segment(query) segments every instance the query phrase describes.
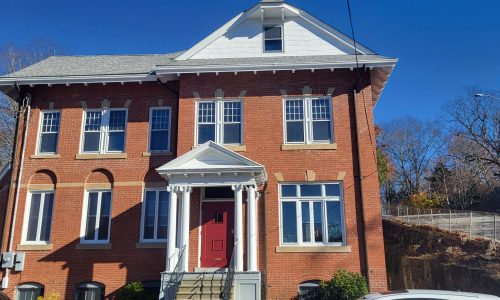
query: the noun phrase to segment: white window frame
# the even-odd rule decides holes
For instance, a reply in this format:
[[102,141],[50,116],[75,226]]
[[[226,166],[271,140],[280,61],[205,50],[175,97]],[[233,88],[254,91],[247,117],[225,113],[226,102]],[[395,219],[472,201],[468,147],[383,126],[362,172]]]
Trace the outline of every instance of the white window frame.
[[[113,211],[113,189],[96,189],[94,190],[85,190],[83,206],[82,213],[81,225],[80,236],[80,244],[106,244],[110,243],[111,224],[113,217],[112,213]],[[87,222],[87,215],[89,204],[89,194],[94,192],[98,193],[98,199],[96,219],[95,227],[99,229],[100,216],[102,193],[105,192],[111,192],[110,207],[110,211],[108,229],[107,240],[98,240],[98,232],[94,233],[94,240],[86,240],[85,237]]]
[[[159,192],[167,192],[167,188],[146,188],[143,192],[141,208],[140,242],[149,243],[167,243],[168,237],[164,239],[157,239],[157,235],[159,216]],[[154,235],[154,239],[148,239],[144,238],[144,224],[146,208],[146,193],[151,191],[155,191],[155,218]],[[170,193],[168,200],[170,203]],[[170,217],[170,210],[168,214]],[[167,222],[168,225],[168,219]],[[168,228],[167,231],[168,233]]]
[[[346,230],[344,206],[344,199],[342,182],[334,181],[328,182],[284,182],[279,184],[279,228],[280,240],[279,242],[281,246],[346,246]],[[321,202],[322,226],[323,240],[320,242],[314,242],[314,222],[313,205],[309,204],[310,232],[311,241],[307,242],[303,242],[302,221],[302,202]],[[326,204],[328,202],[340,202],[340,209],[342,232],[342,242],[333,242],[335,243],[328,242],[328,224]],[[296,220],[297,242],[291,242],[283,243],[283,218],[282,203],[287,202],[295,203],[296,211]],[[301,196],[300,193],[299,185],[321,185],[321,196]],[[325,184],[339,184],[340,196],[326,196]],[[282,185],[296,185],[296,197],[282,197]]]
[[[285,40],[284,33],[284,24],[263,24],[262,31],[262,47],[263,53],[284,53],[285,51],[285,47],[284,38]],[[281,43],[282,49],[280,50],[266,50],[265,45],[266,41],[269,40],[279,40],[277,39],[266,39],[265,32],[265,28],[268,27],[280,27],[281,31]]]
[[[62,115],[60,110],[44,110],[40,111],[40,116],[38,130],[37,141],[36,150],[36,154],[51,155],[57,154],[58,150],[58,142],[60,134],[61,124],[61,115]],[[40,149],[42,141],[42,133],[44,115],[50,113],[58,113],[59,115],[59,121],[57,134],[56,145],[55,144],[56,151],[54,152],[41,152]]]
[[15,290],[16,290],[14,299],[19,300],[21,296],[18,294],[24,290],[34,290],[36,289],[40,291],[40,296],[44,297],[44,292],[45,286],[39,283],[35,282],[27,282],[29,283],[24,283],[17,286]]
[[[107,108],[103,109],[84,109],[83,112],[81,132],[80,147],[80,154],[95,154],[118,153],[126,153],[126,149],[128,117],[128,108]],[[110,112],[112,111],[125,111],[124,138],[124,147],[123,151],[109,151],[107,150],[109,142],[109,128]],[[100,140],[99,141],[99,151],[84,151],[85,131],[85,125],[87,116],[87,112],[101,112]]]
[[[54,218],[55,196],[55,190],[41,190],[39,191],[28,191],[23,222],[23,226],[21,244],[38,245],[46,245],[51,244],[52,230]],[[41,202],[40,206],[38,222],[37,227],[37,241],[27,241],[27,237],[28,231],[32,200],[32,194],[41,194]],[[48,241],[40,241],[41,227],[43,211],[45,204],[45,195],[50,193],[53,194],[53,202],[51,214],[51,223]]]
[[76,289],[76,299],[79,300],[86,300],[84,299],[80,299],[79,295],[80,295],[81,290],[89,291],[90,290],[96,290],[98,289],[101,295],[99,296],[103,299],[104,299],[105,287],[105,285],[97,282],[86,282],[79,284]]
[[[223,145],[244,145],[244,139],[243,135],[244,131],[244,112],[243,99],[209,99],[205,100],[197,100],[195,110],[195,124],[194,145],[199,145],[198,142],[199,129],[198,114],[199,104],[208,102],[215,103],[215,143]],[[224,102],[239,102],[240,104],[240,143],[231,143],[227,144],[223,143],[224,139],[224,124],[238,124],[234,122],[224,123]],[[208,124],[213,124],[211,123],[205,123]]]
[[[334,118],[333,113],[333,102],[331,96],[311,96],[309,97],[287,97],[283,98],[283,138],[285,144],[334,144],[334,127],[333,122]],[[314,141],[313,136],[313,125],[312,104],[312,100],[317,100],[319,99],[325,99],[329,101],[330,111],[329,110],[330,116],[330,141],[324,140]],[[293,101],[295,100],[299,100],[303,101],[303,114],[304,142],[287,142],[287,131],[286,108],[286,101]]]
[[[157,153],[166,152],[170,152],[171,147],[170,142],[171,144],[172,122],[171,118],[172,116],[172,107],[170,106],[160,106],[156,107],[150,107],[149,118],[149,126],[148,147],[148,151],[151,152]],[[153,111],[157,110],[168,110],[168,130],[167,128],[168,134],[168,142],[167,149],[165,150],[152,150],[151,147],[151,141],[152,143],[151,135],[153,131],[165,131],[163,130],[153,130],[152,128],[153,124],[152,120],[153,112]]]

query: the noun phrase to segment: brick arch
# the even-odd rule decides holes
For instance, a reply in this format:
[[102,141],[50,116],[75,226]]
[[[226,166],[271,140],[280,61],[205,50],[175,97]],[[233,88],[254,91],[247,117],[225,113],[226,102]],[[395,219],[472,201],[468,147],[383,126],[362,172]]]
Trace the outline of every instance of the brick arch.
[[57,177],[53,170],[45,169],[39,169],[32,174],[29,180],[29,184],[49,184],[56,185],[57,183]]
[[96,168],[91,171],[89,175],[87,175],[85,182],[85,184],[111,184],[111,186],[114,182],[114,175],[110,170],[103,168]]

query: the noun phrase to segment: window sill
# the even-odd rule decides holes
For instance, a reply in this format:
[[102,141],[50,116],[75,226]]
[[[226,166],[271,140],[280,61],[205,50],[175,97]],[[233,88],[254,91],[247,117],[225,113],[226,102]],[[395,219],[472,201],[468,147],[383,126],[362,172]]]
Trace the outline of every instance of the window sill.
[[246,145],[223,145],[226,149],[237,152],[246,152],[247,148],[246,150]]
[[36,155],[32,155],[31,154],[30,159],[59,159],[61,157],[60,154],[37,154]]
[[77,154],[75,158],[75,159],[80,160],[84,160],[103,159],[125,159],[127,158],[127,154],[125,153],[108,153],[106,154]]
[[83,250],[108,250],[112,249],[112,247],[111,243],[99,244],[84,244],[80,243],[76,245],[76,249]]
[[16,246],[16,250],[19,251],[49,251],[53,249],[53,244],[51,243],[49,244],[19,244]]
[[350,253],[351,251],[351,246],[277,246],[276,249],[276,253]]
[[337,145],[338,144],[335,143],[331,144],[282,144],[281,146],[281,150],[285,151],[290,150],[335,150],[337,149]]
[[159,151],[157,152],[143,152],[142,155],[143,157],[160,156],[172,156],[173,154],[172,152],[168,151]]
[[166,242],[138,242],[140,243],[136,243],[136,248],[149,249],[163,249],[167,248],[167,246]]

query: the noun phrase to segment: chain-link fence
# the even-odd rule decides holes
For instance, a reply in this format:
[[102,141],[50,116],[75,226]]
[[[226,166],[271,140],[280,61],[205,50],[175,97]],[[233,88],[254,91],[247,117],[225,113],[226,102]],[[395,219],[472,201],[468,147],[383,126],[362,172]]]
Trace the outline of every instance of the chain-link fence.
[[384,218],[395,218],[408,224],[433,226],[441,229],[466,235],[470,237],[480,237],[492,239],[496,243],[500,237],[500,215],[492,213],[446,209],[440,208],[420,208],[397,204],[384,203],[382,206],[382,214]]

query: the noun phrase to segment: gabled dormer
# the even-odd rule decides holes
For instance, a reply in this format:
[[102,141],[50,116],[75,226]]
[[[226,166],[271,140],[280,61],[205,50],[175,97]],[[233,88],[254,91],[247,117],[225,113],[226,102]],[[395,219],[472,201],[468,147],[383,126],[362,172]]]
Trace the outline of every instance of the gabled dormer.
[[[343,55],[354,55],[354,45],[351,39],[304,11],[298,8],[279,0],[263,0],[248,10],[241,13],[228,22],[213,33],[180,56],[175,60],[200,59],[229,58],[258,57],[287,56]],[[375,54],[370,50],[358,44],[358,54]]]

